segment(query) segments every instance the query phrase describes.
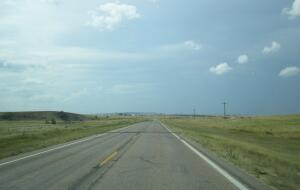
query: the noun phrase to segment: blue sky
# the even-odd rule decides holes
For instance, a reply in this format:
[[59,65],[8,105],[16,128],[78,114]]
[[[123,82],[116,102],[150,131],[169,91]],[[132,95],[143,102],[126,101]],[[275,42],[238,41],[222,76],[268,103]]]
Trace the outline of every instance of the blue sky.
[[222,114],[222,102],[227,101],[230,114],[279,114],[300,113],[300,0],[230,0],[222,2],[218,0],[193,0],[183,1],[161,0],[121,0],[117,1],[101,0],[1,0],[0,5],[0,111],[49,110],[60,110],[83,113],[126,112],[130,111],[176,113],[191,113],[194,107],[200,114]]

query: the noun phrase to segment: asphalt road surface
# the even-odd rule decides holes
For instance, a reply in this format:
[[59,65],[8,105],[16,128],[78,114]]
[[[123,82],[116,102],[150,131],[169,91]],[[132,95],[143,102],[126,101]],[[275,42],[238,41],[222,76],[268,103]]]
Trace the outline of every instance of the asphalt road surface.
[[234,183],[200,157],[185,144],[176,137],[158,121],[153,121],[136,124],[131,126],[117,131],[106,133],[97,137],[91,138],[69,145],[61,145],[46,151],[28,154],[22,157],[12,158],[0,161],[0,189],[7,190],[73,190],[101,190],[122,190],[126,189],[133,190],[194,190],[198,189],[209,190],[227,190],[244,189]]

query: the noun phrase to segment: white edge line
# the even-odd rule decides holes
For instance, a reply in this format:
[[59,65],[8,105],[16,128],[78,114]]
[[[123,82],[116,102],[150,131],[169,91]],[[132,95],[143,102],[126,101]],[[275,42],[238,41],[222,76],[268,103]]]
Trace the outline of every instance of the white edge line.
[[[2,163],[0,163],[0,167],[5,165],[20,161],[25,159],[33,157],[50,152],[56,150],[57,150],[68,147],[69,146],[73,145],[87,141],[91,140],[95,138],[97,138],[106,134],[108,134],[109,133],[107,132],[105,133],[104,133],[94,136],[86,138],[82,140],[80,140],[67,144],[57,147],[47,150],[30,155],[13,160]],[[128,128],[132,126],[131,124],[130,126],[114,130],[108,132],[113,132],[114,132]]]
[[163,127],[167,129],[167,131],[168,131],[172,134],[180,141],[196,154],[205,161],[216,170],[221,174],[233,184],[239,189],[242,190],[250,190],[249,188],[244,185],[236,179],[233,177],[226,171],[220,167],[211,160],[206,156],[200,152],[184,140],[171,131],[166,125],[161,122],[160,122]]

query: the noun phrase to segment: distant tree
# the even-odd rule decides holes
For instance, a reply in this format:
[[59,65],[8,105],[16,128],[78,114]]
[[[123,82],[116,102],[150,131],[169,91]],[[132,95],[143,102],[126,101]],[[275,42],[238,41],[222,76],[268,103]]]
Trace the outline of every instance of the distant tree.
[[13,120],[14,118],[14,117],[13,113],[7,112],[8,113],[5,113],[2,115],[2,119],[7,120]]
[[52,119],[51,120],[51,124],[56,124],[56,120],[54,118]]

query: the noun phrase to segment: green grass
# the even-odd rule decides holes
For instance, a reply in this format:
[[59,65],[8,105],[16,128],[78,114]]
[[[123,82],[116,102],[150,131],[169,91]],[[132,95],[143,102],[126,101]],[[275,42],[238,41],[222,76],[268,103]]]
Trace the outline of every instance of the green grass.
[[78,122],[66,123],[59,120],[56,125],[49,124],[45,124],[45,120],[36,120],[28,121],[30,120],[18,121],[0,121],[0,158],[3,158],[38,149],[66,142],[85,137],[92,135],[101,133],[133,124],[147,120],[147,118],[139,117],[111,117],[109,118],[101,118],[96,120],[76,121]]
[[290,115],[288,116],[250,117],[241,117],[225,119],[218,117],[206,117],[193,119],[188,117],[165,117],[161,119],[175,131],[183,133],[188,137],[201,144],[205,147],[215,152],[220,156],[228,160],[264,182],[277,189],[285,190],[300,189],[300,115]]

